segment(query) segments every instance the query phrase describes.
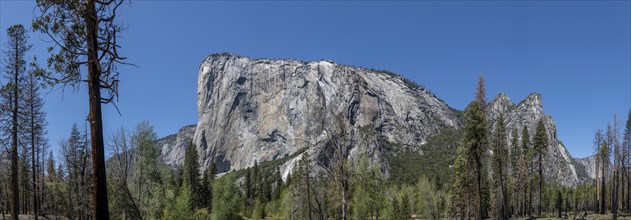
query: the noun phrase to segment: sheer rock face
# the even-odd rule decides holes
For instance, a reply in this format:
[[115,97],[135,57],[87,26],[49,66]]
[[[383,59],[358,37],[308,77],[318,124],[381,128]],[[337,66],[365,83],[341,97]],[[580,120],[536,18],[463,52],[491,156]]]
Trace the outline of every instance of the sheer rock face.
[[[332,151],[330,137],[339,135],[341,131],[339,124],[342,124],[351,143],[347,144],[348,160],[355,161],[361,155],[367,155],[373,164],[378,164],[387,176],[388,166],[384,158],[389,152],[397,149],[384,150],[385,145],[403,149],[415,149],[446,126],[459,128],[463,125],[452,108],[422,87],[414,85],[401,77],[390,73],[335,64],[330,61],[318,61],[306,62],[291,60],[252,59],[226,53],[209,55],[200,66],[198,80],[197,107],[199,119],[192,142],[198,146],[202,167],[207,167],[212,159],[217,163],[218,173],[246,168],[254,165],[255,161],[261,162],[283,158],[305,148],[311,159],[326,162],[323,158]],[[295,161],[291,160],[282,166],[284,175],[291,168]]]
[[547,131],[548,141],[549,139],[547,152],[543,159],[543,165],[544,175],[548,181],[554,181],[564,185],[574,185],[578,183],[578,179],[577,172],[570,154],[561,141],[557,139],[556,132],[556,127],[550,115],[546,115],[543,110],[541,95],[537,93],[532,93],[519,103],[515,105],[504,93],[499,93],[489,104],[489,119],[491,128],[495,127],[497,119],[500,114],[504,115],[504,122],[507,126],[508,140],[512,140],[512,129],[517,129],[519,136],[519,143],[521,143],[521,132],[525,124],[529,132],[531,144],[534,144],[534,137],[539,120],[543,120]]
[[577,166],[582,166],[582,171],[581,169],[577,170],[577,171],[579,178],[579,182],[581,182],[589,180],[593,180],[596,176],[596,156],[587,156],[589,157],[575,159]]
[[[422,153],[420,146],[445,127],[461,128],[464,122],[457,112],[427,90],[389,72],[339,65],[329,61],[319,61],[305,62],[294,60],[253,59],[227,53],[209,55],[199,67],[197,98],[198,124],[182,128],[177,134],[158,140],[164,162],[173,166],[183,165],[184,149],[191,142],[197,146],[202,168],[207,168],[211,161],[215,161],[219,173],[251,167],[254,163],[284,158],[305,149],[315,166],[326,165],[326,156],[333,152],[329,137],[339,137],[342,127],[346,128],[348,160],[354,162],[362,155],[367,155],[371,163],[378,165],[387,177],[389,170],[385,157],[403,151],[417,151]],[[489,103],[488,112],[492,129],[499,114],[504,114],[509,140],[513,127],[520,131],[526,124],[532,141],[539,118],[543,119],[548,132],[549,143],[544,162],[544,171],[548,179],[554,179],[565,185],[572,185],[578,182],[577,172],[569,153],[560,140],[556,139],[556,128],[552,118],[543,111],[541,96],[535,92],[515,105],[505,94],[501,93]],[[280,165],[283,178],[293,169],[301,155],[299,155]]]
[[161,156],[162,162],[173,167],[184,164],[183,163],[186,148],[191,142],[195,133],[196,125],[188,125],[180,129],[177,134],[170,135],[160,139],[156,140],[156,147],[161,149]]

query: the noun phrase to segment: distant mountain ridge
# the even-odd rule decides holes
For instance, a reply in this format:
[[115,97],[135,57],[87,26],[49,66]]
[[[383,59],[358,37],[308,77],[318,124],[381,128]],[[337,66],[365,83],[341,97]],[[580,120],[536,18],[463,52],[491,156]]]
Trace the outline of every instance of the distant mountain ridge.
[[[355,161],[362,155],[368,155],[371,163],[379,166],[385,175],[389,175],[390,168],[387,157],[402,152],[422,152],[421,146],[445,128],[459,129],[465,124],[461,112],[450,107],[442,100],[423,87],[398,75],[385,71],[340,65],[330,61],[314,61],[308,62],[293,60],[253,59],[229,53],[217,53],[205,58],[199,68],[197,95],[198,124],[183,127],[175,136],[169,136],[159,140],[157,146],[161,149],[163,161],[172,166],[182,165],[185,145],[192,142],[196,144],[202,168],[206,168],[213,160],[217,165],[218,172],[224,172],[247,168],[258,162],[285,159],[280,172],[287,175],[305,151],[314,162],[331,149],[326,136],[339,131],[332,122],[340,116],[352,143],[348,148],[348,160]],[[503,93],[499,93],[489,104],[489,119],[493,127],[499,114],[504,114],[509,134],[513,127],[520,131],[525,124],[532,136],[535,132],[535,126],[539,119],[543,119],[550,139],[545,162],[547,178],[556,180],[565,185],[574,185],[592,176],[583,169],[576,169],[575,164],[586,166],[593,165],[573,159],[563,144],[556,136],[556,128],[551,116],[544,113],[540,94],[534,92],[516,105]]]

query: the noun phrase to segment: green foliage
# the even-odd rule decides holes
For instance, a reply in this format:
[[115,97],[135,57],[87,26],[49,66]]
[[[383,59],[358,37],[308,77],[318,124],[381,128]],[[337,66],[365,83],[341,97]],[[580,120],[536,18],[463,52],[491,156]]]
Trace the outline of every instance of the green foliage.
[[398,199],[396,197],[392,198],[391,205],[390,216],[389,214],[390,219],[395,220],[404,219],[406,219],[401,217],[401,210]]
[[[284,164],[290,160],[295,158],[300,155],[308,149],[305,147],[300,149],[294,153],[279,159],[269,161],[265,161],[258,163],[258,167],[260,175],[265,175],[270,174],[279,167]],[[245,177],[245,173],[247,172],[247,169],[240,169],[242,170],[233,171],[237,177],[237,178],[244,177]]]
[[544,186],[543,165],[543,155],[546,153],[548,145],[548,138],[546,128],[543,122],[543,119],[540,119],[537,125],[534,140],[534,145],[533,150],[538,159],[537,159],[539,171],[538,179],[539,181],[539,206],[537,210],[537,214],[541,216],[542,210],[542,194],[544,190]]
[[422,154],[415,152],[402,152],[394,156],[386,157],[390,166],[390,182],[401,184],[415,184],[420,176],[426,176],[436,180],[441,183],[446,183],[451,182],[452,176],[452,169],[449,169],[454,163],[458,143],[462,135],[462,130],[457,130],[450,127],[445,127],[440,133],[430,138],[427,143],[421,146]]
[[236,177],[235,173],[230,173],[224,175],[213,182],[212,192],[213,196],[212,206],[212,219],[221,220],[241,219],[239,214],[242,209],[243,203],[243,196],[240,190],[236,184]]
[[378,218],[385,206],[385,201],[384,182],[381,178],[381,173],[378,167],[373,167],[369,166],[367,157],[363,156],[355,166],[354,174],[352,182],[354,183],[354,188],[352,202],[353,219],[371,219]]
[[418,182],[416,186],[416,199],[417,197],[416,206],[416,214],[426,219],[440,219],[447,210],[449,203],[449,197],[447,193],[444,189],[439,189],[436,185],[431,183],[427,178],[421,177]]
[[401,199],[400,215],[402,219],[407,219],[411,218],[411,214],[412,214],[411,208],[408,195],[406,194],[404,194]]
[[532,153],[530,149],[531,142],[530,141],[530,137],[528,129],[526,125],[524,125],[524,127],[522,129],[522,136],[521,134],[522,140],[521,146],[522,148],[522,153],[526,156],[529,161],[532,156]]
[[205,208],[209,211],[212,207],[212,190],[211,192],[213,177],[214,175],[210,168],[209,169],[205,171],[202,180],[200,184],[200,191],[199,189],[201,202],[201,207]]
[[[466,120],[461,145],[458,149],[455,163],[454,164],[454,183],[452,189],[452,196],[459,199],[454,200],[454,213],[458,214],[460,218],[465,218],[464,214],[473,211],[478,218],[485,216],[489,197],[488,190],[485,158],[487,141],[487,125],[485,112],[479,102],[473,100],[465,110]],[[470,206],[476,206],[472,211]]]
[[546,153],[548,145],[548,139],[547,132],[543,119],[540,119],[538,123],[536,128],[536,132],[534,138],[534,146],[533,150],[534,150],[536,154],[540,156]]
[[154,128],[148,121],[141,121],[137,126],[131,138],[132,145],[137,155],[137,160],[134,172],[134,195],[143,217],[148,218],[159,218],[165,205],[163,200],[154,198],[163,195],[163,185],[160,168],[163,165],[159,163],[160,150],[154,145],[157,138]]
[[510,153],[511,157],[510,156],[511,167],[514,170],[517,166],[517,162],[519,158],[519,157],[522,153],[522,151],[519,147],[519,136],[518,132],[516,128],[513,128],[511,134],[510,151]]
[[404,195],[399,199],[396,195],[392,198],[391,205],[390,214],[390,218],[388,219],[397,220],[406,220],[411,218],[411,213],[409,200],[407,196],[408,195]]
[[197,209],[193,215],[193,219],[198,220],[209,220],[211,219],[211,215],[207,208],[200,208],[202,209]]
[[201,189],[199,159],[197,148],[194,144],[190,143],[185,152],[184,165],[182,177],[183,177],[183,185],[188,184],[192,192],[192,207],[196,209],[199,208],[205,207],[202,196]]
[[189,185],[185,182],[180,188],[178,195],[175,200],[175,201],[171,208],[165,210],[164,215],[163,213],[165,219],[173,220],[180,219],[193,219],[193,206],[192,201],[193,197],[191,193],[191,189]]
[[450,194],[453,200],[451,211],[456,217],[461,219],[465,218],[465,214],[469,211],[469,207],[472,195],[472,193],[469,189],[473,180],[473,176],[469,174],[468,169],[468,155],[467,153],[468,149],[462,144],[457,150],[456,158],[454,164],[454,168],[453,173],[454,175],[451,189]]
[[508,201],[509,197],[508,192],[508,172],[507,168],[509,164],[509,159],[508,146],[506,134],[507,133],[504,121],[504,117],[500,114],[497,120],[495,130],[493,133],[492,147],[493,151],[492,159],[493,177],[493,185],[495,198],[494,201],[494,217],[504,219],[509,218],[509,208]]
[[265,218],[266,214],[265,213],[265,208],[263,204],[262,204],[260,200],[257,200],[254,205],[253,212],[251,218],[257,220]]

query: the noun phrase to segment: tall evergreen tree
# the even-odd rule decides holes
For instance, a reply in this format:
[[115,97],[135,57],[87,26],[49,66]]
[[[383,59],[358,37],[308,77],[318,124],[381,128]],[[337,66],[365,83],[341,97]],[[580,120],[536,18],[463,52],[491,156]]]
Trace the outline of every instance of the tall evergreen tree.
[[202,180],[200,184],[200,192],[201,204],[201,208],[206,208],[210,210],[212,206],[211,205],[212,194],[211,189],[211,183],[210,170],[206,170],[203,175]]
[[252,173],[250,168],[246,168],[245,177],[245,189],[246,205],[250,206],[250,203],[253,203],[253,196],[252,177]]
[[216,171],[216,167],[215,163],[211,161],[210,165],[204,173],[205,173],[205,177],[203,179],[203,184],[206,185],[207,189],[207,195],[203,198],[205,198],[205,202],[203,203],[207,205],[206,207],[210,213],[212,210],[212,202],[213,196],[212,189],[212,185],[215,179]]
[[274,174],[275,185],[272,198],[274,200],[280,200],[282,191],[283,189],[283,180],[281,176],[280,169],[278,166],[275,171]]
[[511,131],[510,151],[511,167],[514,173],[515,168],[516,170],[518,160],[520,155],[522,154],[522,149],[520,149],[519,142],[519,136],[518,132],[516,128],[513,128]]
[[191,203],[193,208],[195,209],[203,206],[202,202],[201,202],[199,190],[200,190],[200,172],[198,154],[195,144],[190,143],[185,152],[184,166],[183,173],[183,184],[187,184],[190,188],[192,197],[191,196],[192,201]]
[[517,207],[519,212],[519,216],[523,216],[528,214],[528,209],[530,205],[528,202],[528,185],[529,181],[528,158],[526,154],[522,153],[519,157],[517,164],[516,184],[515,185],[516,192],[520,195],[518,201],[519,207]]
[[90,150],[84,135],[79,130],[77,124],[73,124],[70,135],[67,139],[60,141],[60,145],[67,169],[67,176],[66,180],[68,189],[68,195],[72,208],[70,211],[70,215],[74,218],[87,218],[90,214],[89,202],[85,195],[90,195],[92,192],[92,188],[88,186],[92,176],[88,175],[91,165],[89,158],[89,152]]
[[542,213],[542,207],[543,199],[542,194],[544,190],[543,161],[543,156],[547,151],[548,145],[548,141],[547,131],[543,119],[540,119],[537,126],[534,138],[534,147],[533,149],[538,158],[537,160],[538,164],[539,184],[539,198],[537,214],[540,217]]
[[[476,90],[476,100],[480,105],[480,109],[482,113],[483,120],[485,121],[484,126],[483,126],[486,133],[485,138],[487,138],[484,145],[488,145],[490,136],[489,123],[487,116],[488,114],[486,92],[484,76],[480,74],[477,85]],[[481,206],[482,208],[480,213],[482,218],[487,218],[488,214],[488,208],[490,205],[490,197],[489,182],[488,178],[491,176],[488,173],[489,169],[482,169],[481,180]],[[488,167],[489,160],[488,156],[481,160],[481,167]],[[483,146],[484,149],[488,149],[488,146]]]
[[524,200],[525,210],[524,214],[527,214],[528,216],[532,216],[532,204],[533,198],[532,200],[533,194],[533,182],[532,173],[534,172],[532,162],[533,152],[530,148],[531,144],[528,128],[525,124],[522,129],[522,153],[525,158],[524,160],[526,163],[525,167],[527,171],[525,177],[526,186],[530,187],[524,187]]
[[495,130],[493,134],[492,148],[493,150],[493,175],[495,194],[495,210],[494,217],[497,219],[507,219],[511,216],[509,216],[507,176],[508,158],[509,160],[508,147],[506,133],[506,128],[504,122],[504,117],[501,113],[497,120]]
[[[464,161],[465,167],[471,167],[473,176],[473,183],[470,185],[468,184],[464,186],[469,186],[469,189],[465,189],[465,191],[470,190],[474,193],[475,219],[484,219],[486,210],[486,205],[483,198],[484,192],[485,179],[484,176],[484,163],[486,151],[487,139],[487,131],[486,118],[480,106],[480,102],[474,101],[469,104],[465,110],[466,123],[465,123],[463,139],[461,142],[464,148],[461,152],[466,154],[466,158]],[[456,177],[464,174],[455,173]]]
[[4,53],[5,60],[4,75],[8,83],[1,88],[2,96],[5,100],[2,108],[3,112],[9,113],[3,118],[3,130],[10,135],[9,141],[4,143],[11,143],[11,148],[10,152],[11,164],[11,218],[17,220],[20,201],[19,197],[18,170],[18,147],[19,117],[21,112],[19,100],[20,100],[19,93],[26,69],[26,63],[25,56],[32,46],[27,43],[28,36],[26,34],[26,30],[21,24],[11,26],[7,30],[8,41],[7,48]]
[[469,149],[465,144],[461,142],[456,151],[456,157],[454,162],[453,177],[453,182],[450,191],[452,202],[452,212],[455,213],[454,218],[463,219],[470,219],[472,210],[471,205],[475,203],[472,185],[474,179],[473,174],[469,172],[470,166]]
[[519,176],[519,158],[521,155],[521,150],[519,147],[519,135],[517,129],[513,128],[511,132],[510,153],[510,171],[508,176],[509,188],[511,194],[510,199],[511,197],[511,208],[509,209],[516,218],[519,208],[518,204],[520,200],[519,199],[519,194],[521,189],[516,186],[519,180],[518,178]]
[[485,84],[484,77],[482,74],[480,74],[476,90],[476,100],[480,105],[481,110],[485,113],[485,118],[487,113],[486,108],[487,103],[486,96]]

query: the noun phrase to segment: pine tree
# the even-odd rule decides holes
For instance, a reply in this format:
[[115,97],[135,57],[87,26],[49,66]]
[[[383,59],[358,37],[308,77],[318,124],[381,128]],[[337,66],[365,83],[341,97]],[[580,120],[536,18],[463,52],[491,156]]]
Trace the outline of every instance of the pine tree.
[[169,212],[165,213],[165,219],[170,219],[174,220],[183,219],[193,219],[193,210],[194,208],[192,203],[193,199],[192,190],[189,185],[188,181],[184,181],[183,185],[180,188],[178,195],[175,200],[175,202]]
[[68,195],[72,204],[71,216],[75,218],[87,218],[90,213],[90,204],[85,195],[90,195],[92,192],[92,188],[88,186],[92,176],[88,175],[89,171],[92,166],[89,159],[89,152],[90,150],[86,140],[85,141],[86,136],[80,132],[76,123],[74,123],[70,135],[67,139],[61,141],[60,144],[63,156],[67,165],[67,187],[69,188]]
[[522,189],[517,187],[519,174],[519,158],[521,155],[521,150],[519,147],[519,136],[517,129],[513,128],[511,133],[510,152],[511,157],[510,158],[511,161],[510,166],[510,171],[508,176],[509,182],[509,187],[511,194],[510,199],[511,197],[511,208],[513,216],[517,216],[519,210],[519,206],[518,204],[520,200],[519,194]]
[[481,74],[480,73],[476,90],[476,100],[480,105],[480,109],[483,111],[485,118],[487,113],[486,108],[487,103],[486,98],[485,84],[484,80],[484,76]]
[[506,133],[506,128],[504,124],[504,118],[502,114],[500,114],[497,120],[496,128],[493,134],[493,140],[492,144],[493,154],[493,168],[494,172],[493,175],[495,194],[495,219],[508,219],[509,217],[507,178],[507,172],[506,168],[508,165],[507,159],[509,158]]
[[450,191],[452,202],[452,213],[455,213],[455,218],[462,219],[471,219],[471,204],[474,204],[472,189],[473,176],[471,172],[469,172],[469,148],[464,144],[460,144],[457,148],[456,157],[454,162],[453,177],[453,182]]
[[544,190],[543,161],[543,156],[547,151],[548,145],[548,141],[547,131],[543,119],[540,119],[537,126],[535,135],[534,140],[534,147],[533,149],[538,158],[537,160],[538,162],[539,186],[539,197],[538,210],[537,215],[541,217],[542,210],[542,206],[543,200],[542,193]]
[[246,199],[246,203],[249,207],[249,203],[253,200],[253,196],[252,177],[252,173],[250,168],[246,168],[245,177],[245,187]]
[[210,210],[212,197],[211,196],[211,180],[209,174],[209,170],[208,170],[204,172],[200,186],[200,191],[199,189],[201,201],[201,208],[206,208]]
[[183,174],[183,184],[187,184],[190,188],[192,197],[191,196],[192,201],[191,203],[193,209],[203,207],[200,197],[199,187],[200,183],[199,160],[198,153],[195,145],[191,143],[187,148],[185,152],[185,156]]
[[[38,0],[37,5],[39,12],[33,22],[33,29],[41,32],[50,37],[55,46],[48,47],[51,54],[48,60],[49,67],[54,69],[56,73],[46,73],[45,75],[50,84],[68,85],[76,87],[84,81],[87,85],[89,104],[90,137],[92,153],[92,201],[92,217],[96,220],[109,218],[104,145],[102,112],[101,105],[114,102],[118,96],[119,69],[116,67],[121,64],[126,64],[126,58],[119,54],[120,45],[118,40],[123,29],[117,22],[123,0],[100,1],[96,0],[74,1]],[[88,70],[84,78],[81,73],[83,67]]]
[[209,186],[208,194],[208,211],[211,212],[212,210],[212,203],[213,197],[212,186],[215,179],[216,171],[216,166],[214,162],[211,162],[210,166],[207,170],[206,172],[208,175],[208,188]]
[[18,150],[19,140],[18,136],[20,119],[19,119],[22,109],[20,109],[20,88],[22,88],[23,80],[26,69],[26,63],[25,56],[32,46],[27,43],[28,37],[26,33],[26,29],[20,24],[11,26],[7,30],[8,41],[7,48],[4,52],[4,76],[7,80],[7,84],[3,86],[1,90],[2,96],[5,100],[2,107],[3,115],[3,129],[6,133],[10,134],[5,143],[11,143],[10,157],[11,161],[11,218],[17,220],[20,203],[19,195],[20,189],[18,181]]
[[277,167],[275,173],[274,171],[275,186],[273,192],[273,194],[272,199],[277,201],[281,199],[281,194],[283,187],[283,180],[280,173],[280,169],[281,168]]
[[[483,111],[478,101],[474,101],[469,104],[465,110],[466,123],[465,124],[463,138],[459,147],[454,167],[454,189],[452,189],[452,194],[458,196],[461,201],[456,200],[456,206],[460,206],[460,213],[462,218],[467,218],[470,207],[468,206],[475,205],[475,219],[484,219],[486,211],[485,193],[486,187],[485,168],[487,137],[487,122]],[[461,197],[470,195],[473,201],[468,201],[465,197]]]
[[39,204],[40,196],[38,180],[39,176],[38,170],[39,160],[39,156],[42,147],[46,146],[45,129],[46,125],[45,114],[43,110],[44,102],[40,95],[39,91],[41,84],[36,76],[39,72],[44,71],[37,66],[37,62],[33,61],[24,85],[25,87],[23,91],[24,109],[24,114],[26,121],[23,125],[28,134],[27,137],[30,143],[31,158],[33,206],[34,218],[38,220],[39,210]]
[[251,190],[252,195],[253,196],[251,196],[253,200],[256,200],[260,198],[260,193],[261,187],[259,186],[261,181],[260,179],[261,177],[258,164],[258,161],[255,160],[254,166],[253,166],[251,175],[252,175],[251,179],[252,185],[252,192]]
[[517,160],[518,162],[519,157],[522,153],[522,149],[520,149],[519,144],[519,136],[518,132],[516,128],[513,128],[511,132],[511,143],[510,141],[511,168],[515,169],[516,166],[517,168]]
[[519,158],[517,164],[518,164],[517,171],[516,182],[515,187],[517,192],[520,196],[518,202],[520,204],[518,208],[520,217],[526,215],[529,206],[527,198],[528,198],[528,192],[527,188],[528,184],[528,172],[529,174],[528,165],[528,160],[526,155],[522,153]]
[[135,201],[137,201],[143,217],[156,217],[156,213],[160,212],[160,206],[156,207],[152,204],[153,194],[158,193],[161,186],[159,163],[160,150],[155,146],[155,142],[157,139],[157,135],[152,125],[147,121],[142,121],[136,125],[136,129],[131,137],[131,147],[135,150],[136,162],[134,173],[134,184],[136,187],[135,192]]
[[532,159],[533,151],[530,149],[531,145],[529,132],[528,128],[525,124],[522,129],[522,134],[521,138],[522,144],[521,143],[522,149],[522,153],[524,157],[525,166],[524,167],[527,171],[526,170],[524,178],[525,183],[524,192],[524,201],[523,203],[525,207],[524,215],[526,212],[528,216],[532,216],[532,208],[533,184],[533,179],[531,174],[533,173]]

